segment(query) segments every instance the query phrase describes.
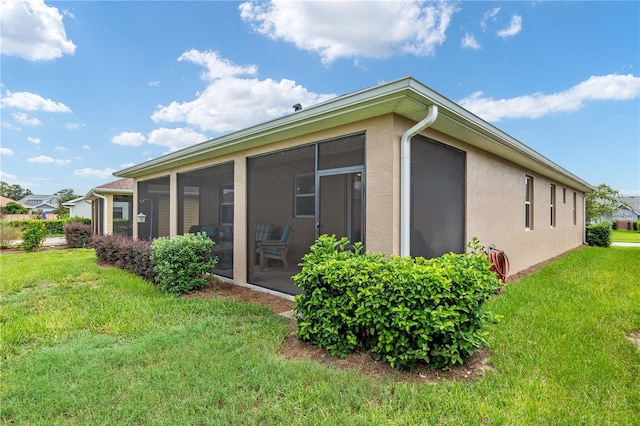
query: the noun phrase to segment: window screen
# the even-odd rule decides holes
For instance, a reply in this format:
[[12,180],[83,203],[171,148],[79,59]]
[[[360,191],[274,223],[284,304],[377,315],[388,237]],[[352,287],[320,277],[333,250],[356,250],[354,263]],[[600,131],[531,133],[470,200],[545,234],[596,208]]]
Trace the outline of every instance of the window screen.
[[411,255],[432,258],[449,252],[464,253],[465,239],[465,152],[420,136],[412,138],[411,149]]

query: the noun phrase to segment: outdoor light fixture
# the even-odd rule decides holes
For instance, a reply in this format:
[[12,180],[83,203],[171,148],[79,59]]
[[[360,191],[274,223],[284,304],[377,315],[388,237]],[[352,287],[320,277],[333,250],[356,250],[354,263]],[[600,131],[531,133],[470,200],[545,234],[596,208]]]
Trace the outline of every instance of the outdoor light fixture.
[[[153,201],[149,198],[145,199],[139,200],[139,206],[141,206],[144,202],[148,201],[151,205],[150,214],[149,235],[149,239],[150,241],[152,237],[153,223]],[[136,216],[137,218],[137,222],[140,223],[145,223],[146,221],[146,215],[145,215],[141,212]]]

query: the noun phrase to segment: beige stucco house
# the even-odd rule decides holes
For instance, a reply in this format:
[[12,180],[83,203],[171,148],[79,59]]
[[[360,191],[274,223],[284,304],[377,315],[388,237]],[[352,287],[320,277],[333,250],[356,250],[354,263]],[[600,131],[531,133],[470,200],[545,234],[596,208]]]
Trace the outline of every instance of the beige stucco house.
[[90,214],[93,233],[100,235],[108,235],[115,234],[132,235],[133,225],[133,179],[124,178],[95,187],[90,190],[83,198],[92,205]]
[[492,244],[508,254],[512,274],[584,244],[584,194],[593,190],[592,186],[517,140],[414,79],[408,77],[343,96],[240,131],[225,135],[120,171],[115,175],[134,180],[133,216],[141,212],[152,220],[133,224],[133,236],[171,236],[205,229],[217,243],[215,251],[220,260],[215,272],[239,285],[251,284],[266,289],[292,294],[299,292],[289,277],[298,271],[298,262],[320,234],[328,233],[362,242],[368,251],[391,254],[433,257],[452,251],[463,252],[468,241],[477,236],[486,247]]

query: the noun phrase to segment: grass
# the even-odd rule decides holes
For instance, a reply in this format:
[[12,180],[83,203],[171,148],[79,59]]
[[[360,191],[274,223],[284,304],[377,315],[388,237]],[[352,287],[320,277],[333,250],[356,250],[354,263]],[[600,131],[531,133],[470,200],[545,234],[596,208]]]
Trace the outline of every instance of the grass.
[[287,321],[260,307],[232,301],[176,298],[159,293],[153,286],[123,271],[97,267],[92,251],[82,249],[0,255],[0,418],[2,422],[20,424],[284,424],[296,425],[337,424],[359,425],[380,424],[640,424],[640,353],[624,336],[640,327],[640,287],[637,274],[640,249],[623,247],[600,248],[588,247],[575,251],[514,284],[489,302],[489,308],[504,317],[491,331],[488,344],[494,369],[478,380],[419,384],[397,383],[392,376],[379,381],[361,374],[326,368],[313,361],[284,360],[277,349],[287,333]]
[[612,230],[612,242],[629,242],[640,243],[640,231],[616,230]]

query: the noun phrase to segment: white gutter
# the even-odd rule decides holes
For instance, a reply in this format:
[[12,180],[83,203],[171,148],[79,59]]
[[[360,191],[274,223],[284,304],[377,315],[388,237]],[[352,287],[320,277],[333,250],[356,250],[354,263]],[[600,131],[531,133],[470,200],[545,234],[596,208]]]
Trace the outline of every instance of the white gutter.
[[107,213],[108,206],[108,202],[106,197],[97,193],[94,191],[90,192],[98,198],[101,198],[104,202],[103,221],[103,235],[107,235],[108,216]]
[[401,136],[400,145],[401,143],[401,193],[400,208],[401,212],[400,225],[400,256],[410,256],[410,212],[411,202],[410,198],[411,164],[411,141],[412,137],[430,126],[435,122],[438,115],[438,107],[435,105],[431,105],[425,118],[409,129]]

